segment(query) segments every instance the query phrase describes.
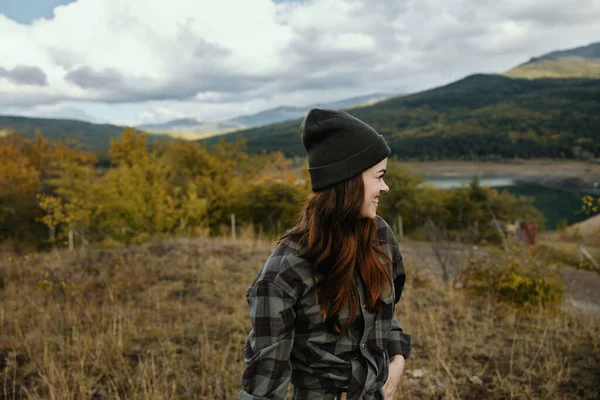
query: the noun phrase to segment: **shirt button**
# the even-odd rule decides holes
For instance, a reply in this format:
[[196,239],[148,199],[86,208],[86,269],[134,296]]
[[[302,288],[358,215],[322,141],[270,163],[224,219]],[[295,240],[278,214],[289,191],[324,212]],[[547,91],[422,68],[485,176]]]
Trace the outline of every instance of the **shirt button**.
[[365,304],[363,304],[363,309],[367,310],[365,309],[367,309],[367,305]]
[[366,348],[366,344],[364,343],[363,342],[361,346],[364,350]]

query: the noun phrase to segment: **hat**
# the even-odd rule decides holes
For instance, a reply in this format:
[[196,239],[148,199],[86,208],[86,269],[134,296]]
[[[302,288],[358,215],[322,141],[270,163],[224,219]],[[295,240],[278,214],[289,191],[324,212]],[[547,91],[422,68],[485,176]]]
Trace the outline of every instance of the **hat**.
[[343,111],[312,108],[306,115],[300,126],[301,137],[308,157],[309,171],[312,191],[316,192],[327,188],[337,183],[345,181],[359,174],[376,164],[390,155],[391,151],[382,135],[378,134],[372,127]]

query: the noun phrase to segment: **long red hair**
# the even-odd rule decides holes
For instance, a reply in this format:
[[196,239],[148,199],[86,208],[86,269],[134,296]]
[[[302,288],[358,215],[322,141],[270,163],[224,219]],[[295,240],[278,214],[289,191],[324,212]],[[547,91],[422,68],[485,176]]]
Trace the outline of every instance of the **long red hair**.
[[[351,179],[337,184],[325,190],[313,193],[309,195],[296,225],[284,234],[281,239],[291,239],[303,246],[315,270],[323,274],[324,278],[319,289],[320,299],[325,320],[333,324],[337,332],[350,327],[358,311],[359,303],[358,287],[354,276],[355,272],[359,273],[363,280],[367,289],[366,298],[366,307],[373,312],[386,290],[391,294],[392,282],[390,272],[385,264],[391,265],[390,257],[379,248],[376,224],[374,220],[359,217],[364,197],[363,177],[359,175]],[[339,321],[339,316],[346,306],[349,310],[349,317],[343,327]]]

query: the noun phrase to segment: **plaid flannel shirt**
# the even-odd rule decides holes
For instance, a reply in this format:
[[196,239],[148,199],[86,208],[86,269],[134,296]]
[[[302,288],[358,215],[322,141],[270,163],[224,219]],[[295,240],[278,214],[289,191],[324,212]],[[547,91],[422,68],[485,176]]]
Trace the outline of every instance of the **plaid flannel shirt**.
[[[347,388],[347,400],[357,400],[363,396],[365,400],[383,399],[382,387],[387,379],[390,359],[399,353],[408,359],[411,349],[411,337],[402,331],[400,324],[394,319],[395,304],[399,301],[405,283],[405,270],[396,239],[389,225],[379,216],[376,221],[381,249],[387,253],[392,261],[392,276],[394,284],[394,294],[384,300],[374,312],[369,311],[364,304],[365,289],[361,278],[357,279],[361,304],[360,310],[350,328],[336,334],[326,326],[317,298],[317,284],[323,277],[314,273],[309,262],[302,257],[302,248],[296,243],[288,240],[279,244],[271,254],[254,282],[246,291],[252,325],[244,353],[247,366],[242,378],[243,389],[238,396],[238,400],[261,399],[272,399],[281,400],[285,398],[290,380],[294,387],[293,399],[327,400],[336,398],[343,388]],[[348,319],[348,309],[338,318],[342,324]]]

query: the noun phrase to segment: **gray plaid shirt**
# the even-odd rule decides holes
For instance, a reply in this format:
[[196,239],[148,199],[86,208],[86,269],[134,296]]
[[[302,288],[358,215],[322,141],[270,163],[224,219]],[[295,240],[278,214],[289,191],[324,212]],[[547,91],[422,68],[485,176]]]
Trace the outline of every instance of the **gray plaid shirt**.
[[[408,358],[411,350],[411,336],[402,332],[401,326],[394,318],[395,305],[399,300],[405,283],[405,270],[396,239],[389,225],[382,218],[377,217],[378,236],[381,249],[387,253],[393,262],[392,276],[394,284],[394,295],[385,299],[375,312],[368,311],[364,305],[365,289],[361,279],[357,279],[362,308],[349,329],[336,333],[326,326],[317,297],[317,283],[323,278],[312,270],[311,266],[301,255],[303,249],[297,243],[287,240],[278,245],[268,259],[252,285],[248,288],[247,295],[252,325],[244,353],[247,366],[242,378],[243,389],[238,396],[238,400],[259,399],[284,399],[290,380],[294,387],[293,399],[327,400],[333,399],[347,386],[347,400],[357,400],[362,396],[367,400],[383,399],[381,388],[387,379],[390,358],[398,354]],[[341,314],[339,320],[342,325],[347,321],[348,309],[345,314]]]

